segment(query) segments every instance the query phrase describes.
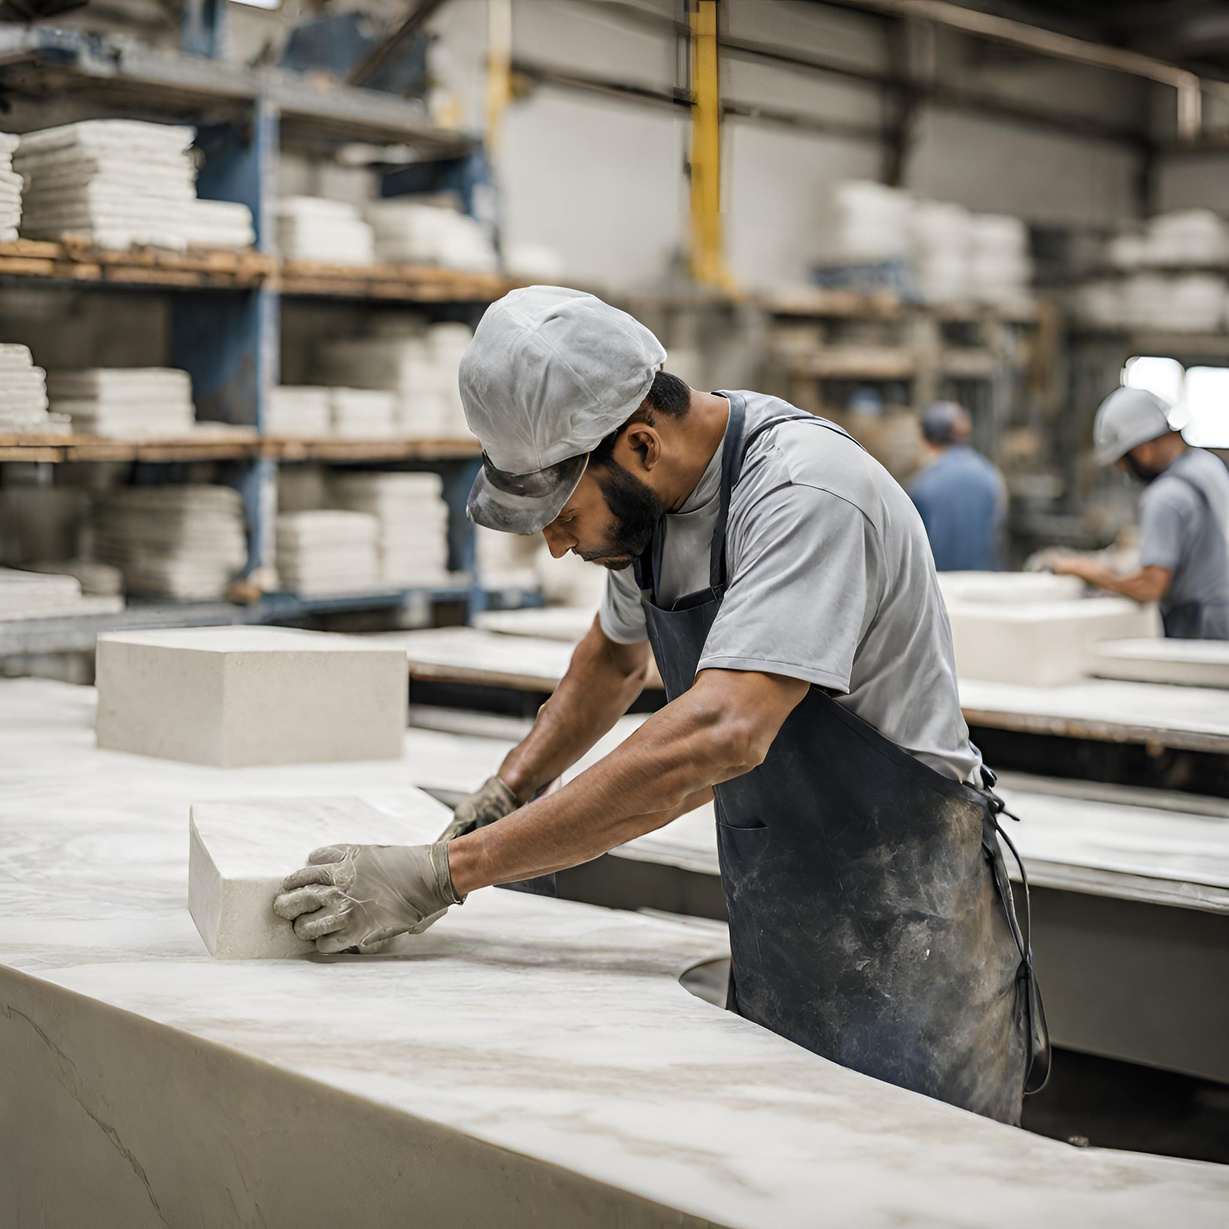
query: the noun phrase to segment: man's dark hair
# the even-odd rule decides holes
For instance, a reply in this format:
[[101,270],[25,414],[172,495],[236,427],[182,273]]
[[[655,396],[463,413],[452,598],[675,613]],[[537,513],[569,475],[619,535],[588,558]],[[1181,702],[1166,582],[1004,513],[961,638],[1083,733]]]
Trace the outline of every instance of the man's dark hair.
[[660,369],[655,375],[649,390],[641,404],[625,423],[607,436],[591,451],[590,466],[609,466],[616,440],[626,428],[636,423],[655,424],[654,411],[675,418],[686,416],[690,405],[691,389],[681,378]]

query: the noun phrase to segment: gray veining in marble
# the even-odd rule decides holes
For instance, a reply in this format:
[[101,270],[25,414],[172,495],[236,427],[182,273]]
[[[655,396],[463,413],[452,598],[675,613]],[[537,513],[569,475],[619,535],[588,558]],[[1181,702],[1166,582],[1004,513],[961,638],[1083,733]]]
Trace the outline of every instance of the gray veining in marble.
[[346,793],[403,816],[409,772],[404,763],[217,769],[100,751],[91,744],[92,691],[24,679],[0,684],[0,826],[7,853],[0,871],[0,1051],[12,1076],[0,1113],[7,1163],[0,1171],[0,1222],[34,1226],[364,1225],[881,1226],[1221,1226],[1229,1172],[1209,1164],[1067,1147],[850,1073],[689,995],[676,981],[681,969],[722,950],[712,929],[492,890],[477,893],[424,936],[399,940],[395,955],[250,962],[211,960],[186,910],[186,811],[193,800]]

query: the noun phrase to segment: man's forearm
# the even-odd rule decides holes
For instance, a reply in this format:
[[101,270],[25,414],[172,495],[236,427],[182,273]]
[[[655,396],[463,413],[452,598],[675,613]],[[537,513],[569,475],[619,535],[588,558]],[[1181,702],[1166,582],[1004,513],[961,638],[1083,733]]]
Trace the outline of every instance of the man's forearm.
[[1078,558],[1063,560],[1056,571],[1075,575],[1104,590],[1130,598],[1138,602],[1145,603],[1161,600],[1167,590],[1173,573],[1154,564],[1127,575],[1122,575],[1096,559]]
[[556,690],[539,713],[530,734],[508,754],[500,768],[499,776],[522,802],[578,761],[624,714],[641,691],[647,672],[647,646],[621,646],[607,640],[596,621],[574,652],[569,669]]
[[462,895],[483,886],[528,878],[589,861],[617,845],[660,826],[707,800],[713,785],[744,773],[761,761],[785,717],[806,691],[807,684],[768,676],[706,670],[690,691],[649,718],[639,730],[603,759],[561,789],[532,802],[497,823],[453,840],[449,847],[451,875],[456,889]]

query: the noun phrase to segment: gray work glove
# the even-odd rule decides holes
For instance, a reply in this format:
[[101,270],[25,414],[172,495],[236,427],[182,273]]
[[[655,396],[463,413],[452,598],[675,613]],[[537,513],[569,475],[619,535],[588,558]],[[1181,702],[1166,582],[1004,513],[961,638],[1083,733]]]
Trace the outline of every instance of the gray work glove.
[[461,802],[455,809],[453,819],[440,836],[439,840],[448,841],[495,822],[516,810],[521,804],[508,786],[496,775],[486,780],[479,789]]
[[453,887],[445,843],[417,846],[343,845],[320,847],[309,856],[309,865],[286,877],[272,907],[278,915],[293,922],[296,935],[314,943],[320,952],[335,953],[353,949],[365,954],[378,950],[387,940],[404,933],[420,934],[442,916],[452,904],[464,903]]

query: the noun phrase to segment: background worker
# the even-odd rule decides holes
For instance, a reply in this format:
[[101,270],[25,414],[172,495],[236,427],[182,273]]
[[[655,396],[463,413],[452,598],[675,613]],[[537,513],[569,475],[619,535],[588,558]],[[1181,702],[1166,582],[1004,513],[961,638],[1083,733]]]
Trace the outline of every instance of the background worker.
[[1094,424],[1095,460],[1102,465],[1118,465],[1145,485],[1138,507],[1140,537],[1138,570],[1123,576],[1097,560],[1071,555],[1054,555],[1046,562],[1053,572],[1079,576],[1093,584],[1143,603],[1159,602],[1166,636],[1187,639],[1229,639],[1229,472],[1217,457],[1203,449],[1190,447],[1170,425],[1166,403],[1150,391],[1120,387],[1101,403]]
[[965,409],[951,400],[928,404],[921,416],[921,428],[929,461],[908,485],[908,492],[921,516],[938,571],[997,570],[1002,566],[1001,547],[1006,510],[1006,490],[1001,474],[991,462],[969,445],[973,425]]
[[[287,879],[274,907],[322,950],[367,949],[390,935],[421,929],[468,892],[577,865],[715,798],[721,868],[733,951],[730,1007],[790,1040],[859,1071],[1007,1122],[1018,1122],[1039,1009],[996,835],[996,808],[958,704],[951,636],[922,526],[904,491],[846,432],[774,398],[750,392],[702,393],[662,370],[665,350],[639,322],[588,294],[549,286],[513,291],[486,311],[461,367],[460,384],[469,423],[485,449],[468,508],[476,523],[508,532],[542,533],[556,558],[570,552],[610,569],[606,600],[556,692],[495,777],[459,809],[449,839],[421,847],[331,846]],[[606,757],[560,789],[535,797],[614,725],[642,688],[652,647],[670,702]]]

